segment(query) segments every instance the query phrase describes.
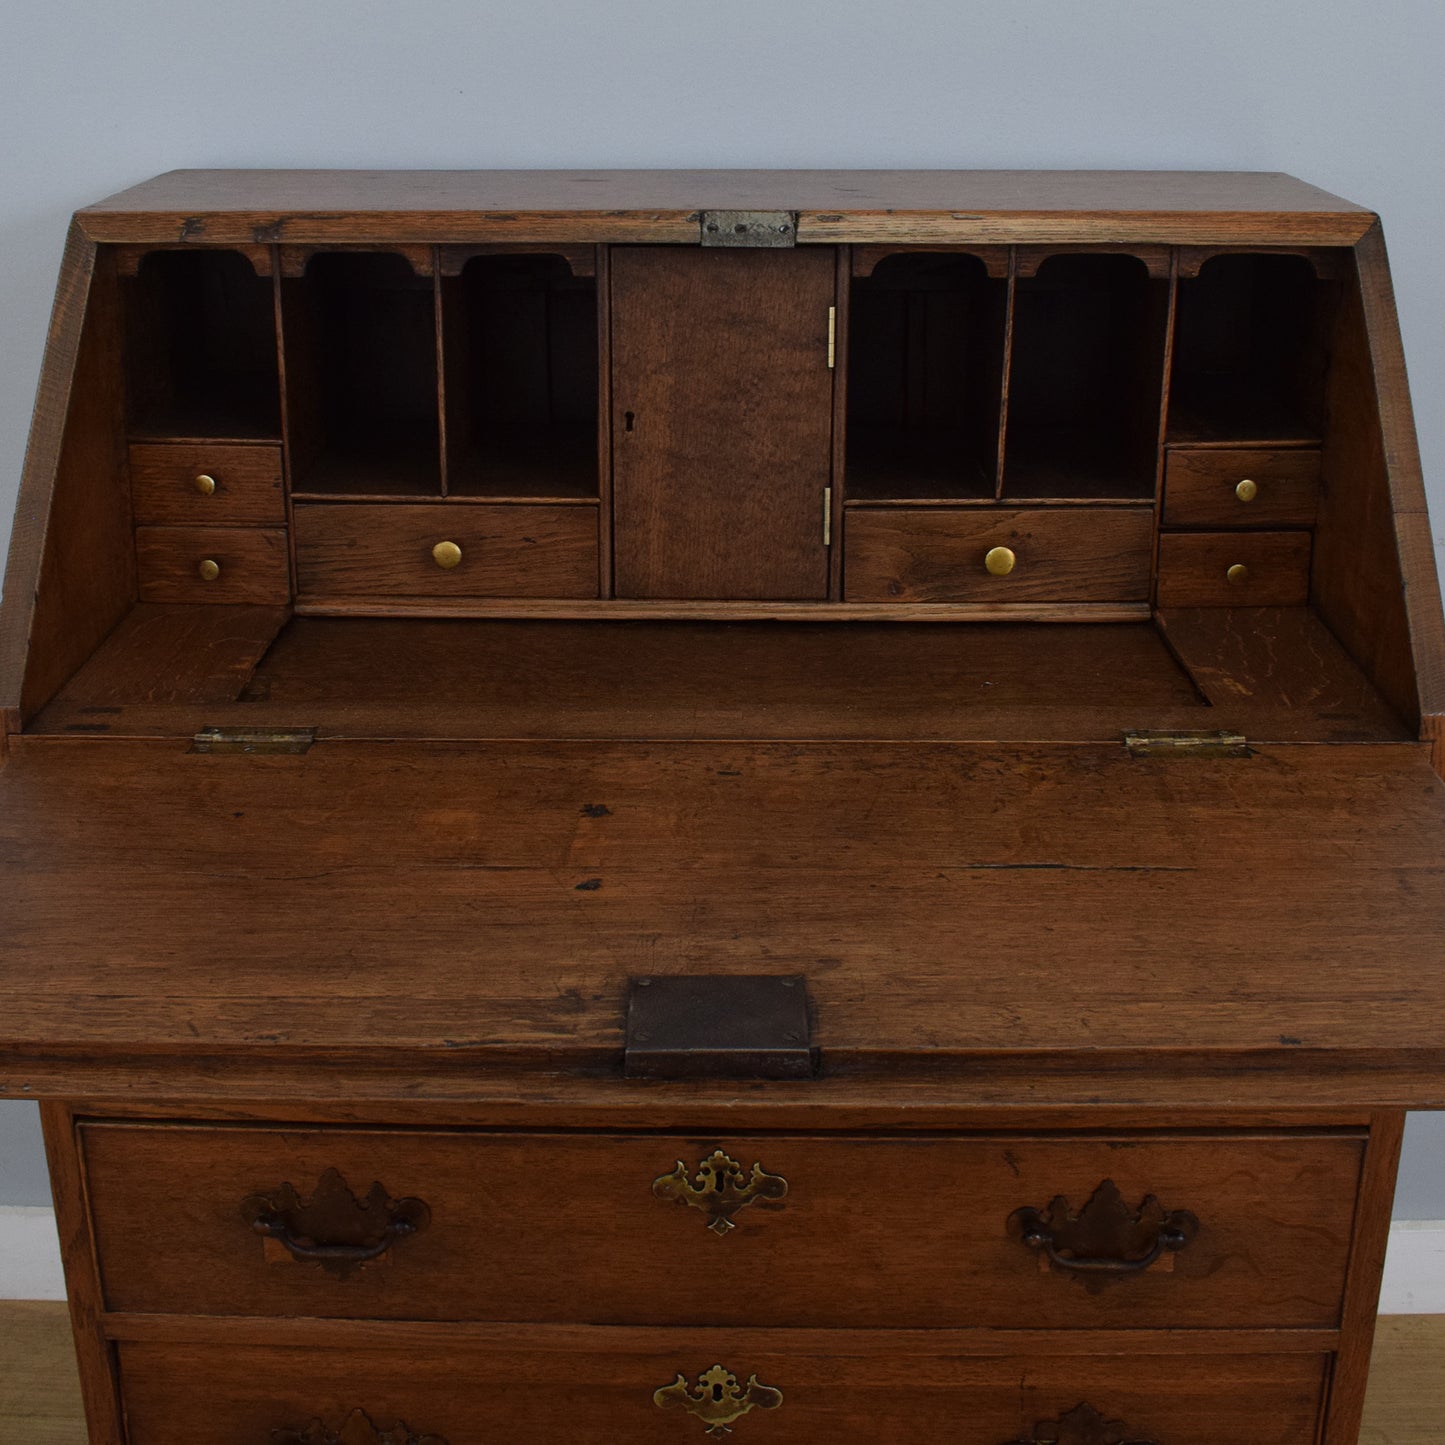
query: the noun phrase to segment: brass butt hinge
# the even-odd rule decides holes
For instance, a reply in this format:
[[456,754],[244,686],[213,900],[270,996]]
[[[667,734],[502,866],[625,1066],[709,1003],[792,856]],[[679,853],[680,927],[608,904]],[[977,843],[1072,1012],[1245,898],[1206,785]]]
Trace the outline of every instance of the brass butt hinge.
[[823,488],[823,521],[822,526],[823,544],[826,548],[832,545],[832,502],[833,490],[831,486]]
[[829,369],[835,369],[836,361],[837,307],[831,304],[828,309],[827,340],[827,365]]
[[316,728],[209,727],[201,730],[194,735],[190,752],[209,754],[306,754],[316,740]]
[[1123,735],[1124,744],[1131,757],[1247,758],[1253,755],[1244,736],[1226,731],[1126,731]]

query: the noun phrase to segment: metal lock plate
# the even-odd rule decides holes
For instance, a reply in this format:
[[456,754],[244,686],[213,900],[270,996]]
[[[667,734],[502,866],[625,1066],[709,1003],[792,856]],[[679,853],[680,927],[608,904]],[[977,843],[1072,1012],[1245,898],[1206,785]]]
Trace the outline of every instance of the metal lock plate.
[[797,213],[785,211],[705,211],[700,214],[701,245],[705,247],[790,248],[796,244]]

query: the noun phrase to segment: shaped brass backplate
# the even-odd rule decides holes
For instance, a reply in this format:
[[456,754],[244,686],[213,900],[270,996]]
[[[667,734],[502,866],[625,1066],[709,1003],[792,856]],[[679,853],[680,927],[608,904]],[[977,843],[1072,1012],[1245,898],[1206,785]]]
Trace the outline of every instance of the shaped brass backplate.
[[783,1177],[765,1172],[760,1164],[753,1163],[750,1174],[745,1177],[743,1166],[720,1149],[701,1161],[693,1175],[680,1159],[674,1170],[653,1181],[652,1190],[656,1197],[685,1204],[703,1213],[708,1219],[707,1228],[721,1237],[736,1228],[731,1217],[744,1208],[761,1201],[779,1203],[788,1193],[789,1185]]

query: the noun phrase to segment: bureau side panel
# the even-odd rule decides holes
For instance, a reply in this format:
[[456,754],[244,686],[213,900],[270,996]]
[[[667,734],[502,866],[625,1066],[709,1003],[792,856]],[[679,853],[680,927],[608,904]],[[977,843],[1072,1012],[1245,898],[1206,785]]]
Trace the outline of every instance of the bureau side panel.
[[21,487],[0,620],[0,704],[26,718],[41,706],[93,651],[135,598],[135,570],[127,489],[124,485],[120,413],[119,319],[114,268],[73,228],[64,258]]

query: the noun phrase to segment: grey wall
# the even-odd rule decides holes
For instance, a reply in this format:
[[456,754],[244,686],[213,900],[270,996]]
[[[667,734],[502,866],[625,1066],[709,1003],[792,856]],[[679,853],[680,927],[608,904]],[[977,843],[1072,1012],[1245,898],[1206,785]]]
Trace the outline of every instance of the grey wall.
[[[1152,0],[1037,0],[1019,7],[954,0],[708,0],[412,0],[252,0],[244,6],[197,5],[194,0],[6,0],[0,25],[0,517],[11,512],[57,261],[69,211],[155,172],[179,166],[984,166],[1286,169],[1381,211],[1391,246],[1439,539],[1445,531],[1445,271],[1437,258],[1445,224],[1445,107],[1438,103],[1445,11],[1435,0]],[[1412,1123],[1401,1204],[1407,1216],[1445,1218],[1445,1126],[1424,1119]],[[27,1104],[0,1105],[0,1203],[30,1200],[40,1167]]]

